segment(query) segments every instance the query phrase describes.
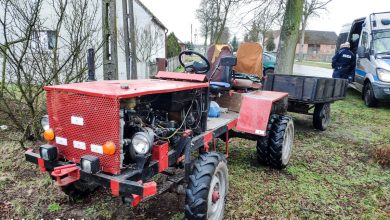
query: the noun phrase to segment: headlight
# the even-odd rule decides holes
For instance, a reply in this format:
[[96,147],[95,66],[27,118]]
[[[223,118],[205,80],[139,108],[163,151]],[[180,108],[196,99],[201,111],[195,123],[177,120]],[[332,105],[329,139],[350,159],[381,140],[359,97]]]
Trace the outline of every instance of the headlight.
[[57,153],[57,148],[51,145],[45,144],[46,145],[42,145],[39,149],[40,157],[44,160],[51,161],[55,161],[57,159],[58,151]]
[[384,82],[390,82],[390,71],[383,69],[379,68],[377,69],[377,73],[379,80],[380,80]]
[[153,134],[151,134],[144,132],[138,132],[133,136],[132,141],[132,145],[135,152],[135,153],[143,155],[148,153],[150,150],[153,144]]
[[42,127],[45,131],[49,129],[49,120],[48,115],[44,115],[41,119],[41,123]]
[[88,155],[84,155],[86,156],[81,157],[80,161],[81,167],[81,169],[85,172],[90,174],[94,174],[100,171],[100,163],[98,158],[94,156]]

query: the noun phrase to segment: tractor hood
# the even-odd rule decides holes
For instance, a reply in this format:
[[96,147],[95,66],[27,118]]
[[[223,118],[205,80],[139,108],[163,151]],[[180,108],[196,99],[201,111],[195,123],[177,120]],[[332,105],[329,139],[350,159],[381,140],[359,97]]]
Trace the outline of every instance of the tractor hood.
[[107,81],[103,81],[89,82],[70,84],[51,86],[46,86],[45,89],[47,92],[53,90],[67,92],[99,97],[116,98],[120,99],[141,96],[151,94],[165,93],[208,87],[208,83],[203,82],[180,81],[157,79],[148,79],[146,80],[129,80]]

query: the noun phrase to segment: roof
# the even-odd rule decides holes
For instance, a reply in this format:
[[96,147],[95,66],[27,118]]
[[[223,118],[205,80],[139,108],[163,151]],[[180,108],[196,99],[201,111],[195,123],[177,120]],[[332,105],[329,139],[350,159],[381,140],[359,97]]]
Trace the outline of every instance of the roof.
[[[58,91],[75,93],[98,97],[102,97],[113,98],[117,99],[128,98],[152,94],[167,93],[171,92],[188,90],[192,89],[208,87],[208,83],[198,82],[172,81],[174,80],[149,79],[144,80],[126,80],[104,81],[87,82],[81,83],[68,84],[52,86],[46,86],[44,90],[54,90]],[[120,85],[128,85],[128,89],[122,89]]]
[[305,38],[304,43],[307,44],[319,44],[332,45],[336,45],[337,37],[338,37],[336,33],[335,32],[327,31],[320,31],[310,30],[306,30],[305,33]]
[[152,12],[139,0],[135,0],[136,3],[140,6],[151,16],[153,21],[158,25],[165,30],[168,30],[168,28],[166,28],[166,27]]
[[[335,32],[327,31],[305,30],[305,38],[304,43],[307,44],[318,44],[335,45],[338,37],[336,33]],[[280,30],[276,30],[272,31],[273,34],[275,39],[279,37],[280,35]]]

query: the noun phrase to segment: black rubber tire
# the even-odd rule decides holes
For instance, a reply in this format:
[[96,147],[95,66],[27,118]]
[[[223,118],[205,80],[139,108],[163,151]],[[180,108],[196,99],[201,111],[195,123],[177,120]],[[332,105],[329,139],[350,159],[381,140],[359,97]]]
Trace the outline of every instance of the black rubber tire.
[[262,137],[260,137],[257,141],[256,149],[257,151],[256,155],[257,157],[258,162],[262,165],[268,165],[268,157],[269,151],[268,147],[269,143],[269,133],[272,128],[272,125],[274,122],[278,117],[278,115],[274,114],[270,116],[267,127],[266,136]]
[[[273,124],[272,128],[269,135],[269,154],[268,161],[270,166],[274,168],[281,169],[286,167],[289,161],[292,152],[294,136],[294,127],[292,117],[282,115],[277,118]],[[289,149],[286,152],[285,149]]]
[[364,90],[363,96],[365,105],[369,107],[376,107],[378,105],[378,101],[375,97],[374,92],[372,86],[370,82],[369,82],[365,84],[364,88],[363,92]]
[[93,184],[89,184],[84,181],[80,180],[78,181],[73,183],[69,185],[62,187],[61,188],[62,191],[67,195],[72,198],[77,199],[86,197],[86,196],[95,191],[98,187],[97,185]]
[[319,103],[321,104],[316,104],[315,107],[313,117],[313,127],[319,130],[324,131],[326,130],[330,122],[331,118],[330,103]]
[[224,156],[218,153],[214,152],[207,153],[201,154],[199,158],[195,161],[193,169],[191,175],[189,176],[189,180],[186,192],[185,213],[185,219],[208,219],[208,210],[211,190],[212,180],[221,172],[225,174],[224,178],[225,184],[224,191],[221,197],[218,201],[218,205],[222,206],[222,208],[214,218],[209,219],[223,219],[223,215],[224,211],[225,201],[228,190],[228,173],[227,164],[226,160]]

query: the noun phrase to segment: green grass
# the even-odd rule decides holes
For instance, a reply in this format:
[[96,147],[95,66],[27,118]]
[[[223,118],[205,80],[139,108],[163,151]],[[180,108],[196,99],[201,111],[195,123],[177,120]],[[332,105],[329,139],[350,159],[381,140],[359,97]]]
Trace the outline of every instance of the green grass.
[[[373,158],[373,151],[380,146],[390,146],[390,104],[371,109],[364,106],[359,94],[353,91],[348,91],[348,97],[331,105],[332,121],[327,131],[320,132],[312,128],[312,120],[310,116],[292,114],[296,129],[293,155],[287,168],[279,171],[258,165],[255,156],[255,142],[239,139],[233,140],[230,146],[229,163],[229,193],[225,211],[225,219],[260,219],[264,218],[289,219],[390,219],[390,169],[379,165]],[[37,167],[24,161],[23,153],[15,143],[0,141],[0,192],[0,216],[7,218],[20,218],[35,219],[39,218],[116,219],[180,219],[184,218],[183,207],[185,198],[172,193],[163,194],[134,208],[120,203],[117,198],[112,198],[108,190],[100,190],[84,199],[74,201],[67,198],[53,183],[47,175],[40,173]]]
[[332,63],[322,62],[310,61],[306,61],[298,62],[300,61],[295,61],[295,64],[307,66],[319,67],[323,68],[332,69],[331,64]]

